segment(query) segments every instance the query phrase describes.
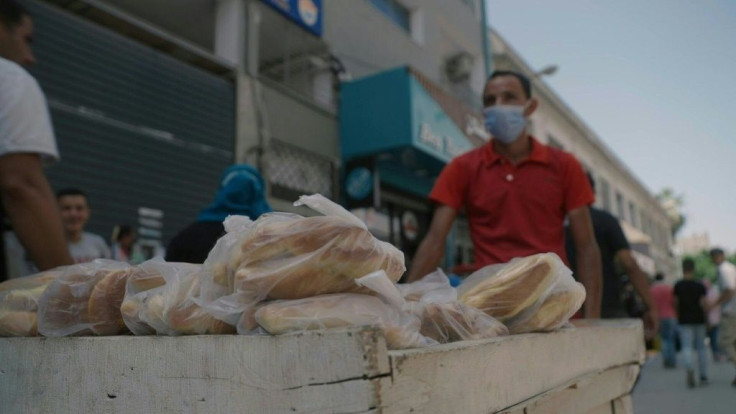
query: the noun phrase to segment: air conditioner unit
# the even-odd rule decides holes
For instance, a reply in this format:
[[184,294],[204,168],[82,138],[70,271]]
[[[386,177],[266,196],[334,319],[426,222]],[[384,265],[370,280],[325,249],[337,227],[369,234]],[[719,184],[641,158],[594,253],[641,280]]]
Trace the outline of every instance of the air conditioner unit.
[[445,65],[445,72],[449,80],[453,82],[457,82],[465,80],[469,78],[474,66],[474,57],[470,54],[466,52],[462,52],[455,55],[446,60]]

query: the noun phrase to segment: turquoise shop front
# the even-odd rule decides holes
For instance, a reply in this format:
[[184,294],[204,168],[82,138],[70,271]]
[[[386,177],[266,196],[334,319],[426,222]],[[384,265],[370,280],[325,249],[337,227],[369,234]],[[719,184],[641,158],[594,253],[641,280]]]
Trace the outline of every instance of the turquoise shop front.
[[[342,165],[343,203],[366,222],[375,235],[394,244],[405,253],[408,268],[417,248],[426,233],[431,219],[432,207],[427,198],[437,177],[445,165],[454,157],[482,144],[483,130],[479,115],[464,107],[412,68],[401,67],[342,84],[340,110],[340,137]],[[467,226],[461,217],[448,239],[444,264],[445,269],[472,260],[472,245],[466,230]]]

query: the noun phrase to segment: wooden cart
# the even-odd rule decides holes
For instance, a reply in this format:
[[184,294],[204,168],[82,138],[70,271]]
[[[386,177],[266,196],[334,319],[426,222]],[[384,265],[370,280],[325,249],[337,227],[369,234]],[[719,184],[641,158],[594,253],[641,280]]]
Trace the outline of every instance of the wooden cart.
[[437,413],[617,413],[632,413],[630,392],[645,357],[642,327],[636,320],[578,322],[578,327],[547,334],[527,334],[480,341],[469,341],[422,349],[387,351],[383,334],[372,328],[320,331],[279,336],[99,337],[56,338],[0,338],[0,412],[7,413]]

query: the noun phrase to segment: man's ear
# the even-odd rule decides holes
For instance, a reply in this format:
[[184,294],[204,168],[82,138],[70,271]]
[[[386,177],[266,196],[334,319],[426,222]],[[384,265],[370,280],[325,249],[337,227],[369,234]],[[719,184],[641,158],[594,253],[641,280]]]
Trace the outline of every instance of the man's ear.
[[538,106],[538,100],[533,97],[529,99],[529,100],[524,111],[524,116],[527,117],[531,116],[534,113]]

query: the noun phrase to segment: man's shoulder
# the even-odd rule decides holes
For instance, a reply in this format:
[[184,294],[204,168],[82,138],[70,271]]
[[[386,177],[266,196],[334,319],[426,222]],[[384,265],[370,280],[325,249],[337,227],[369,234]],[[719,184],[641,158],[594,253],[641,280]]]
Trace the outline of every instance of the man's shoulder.
[[16,63],[0,57],[0,82],[3,88],[7,88],[11,87],[18,88],[28,85],[37,86],[37,83],[34,77],[29,74],[26,70]]
[[106,240],[100,236],[96,234],[87,232],[83,232],[83,238],[87,243],[102,244],[106,246],[108,244],[104,241]]
[[465,165],[469,165],[481,162],[484,156],[484,152],[488,149],[484,148],[489,144],[484,144],[484,145],[474,148],[462,154],[457,156],[450,161],[453,163],[459,163]]

